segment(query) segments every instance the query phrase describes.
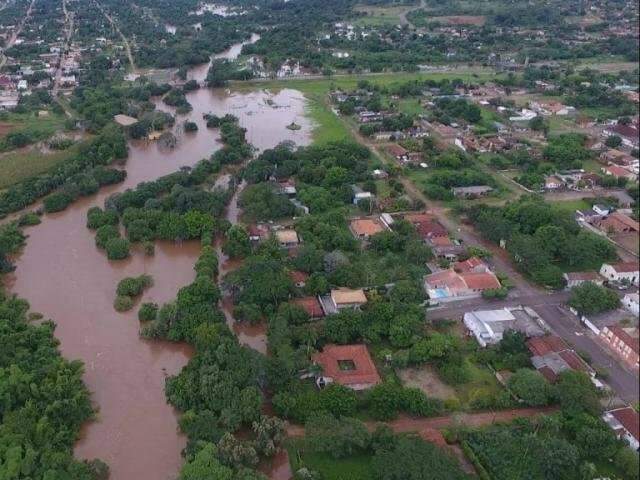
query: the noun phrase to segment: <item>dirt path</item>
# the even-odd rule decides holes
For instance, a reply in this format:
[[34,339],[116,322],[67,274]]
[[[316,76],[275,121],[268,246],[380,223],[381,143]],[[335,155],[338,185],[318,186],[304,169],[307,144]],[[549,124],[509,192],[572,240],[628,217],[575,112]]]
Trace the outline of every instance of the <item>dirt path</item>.
[[[417,433],[426,440],[432,439],[435,431],[439,432],[454,425],[463,425],[469,427],[480,427],[503,422],[509,422],[519,418],[529,418],[556,411],[557,407],[545,407],[543,408],[531,408],[513,409],[491,412],[467,413],[453,414],[445,416],[429,418],[413,418],[404,416],[389,422],[381,422],[369,421],[365,422],[366,427],[372,431],[379,425],[384,424],[388,426],[396,433]],[[287,435],[291,437],[304,437],[304,426],[290,423],[286,428]]]
[[137,71],[136,67],[131,50],[130,43],[127,37],[123,34],[118,25],[97,0],[94,0],[94,2],[97,7],[102,13],[107,20],[119,35],[122,39],[129,62],[133,73]]
[[[67,8],[67,0],[62,0],[62,4],[64,19],[64,43],[58,59],[58,66],[54,78],[54,83],[52,91],[52,96],[56,98],[60,87],[60,83],[63,71],[63,62],[67,55],[74,29],[74,21],[73,16]],[[65,113],[70,116],[69,112],[65,111]]]

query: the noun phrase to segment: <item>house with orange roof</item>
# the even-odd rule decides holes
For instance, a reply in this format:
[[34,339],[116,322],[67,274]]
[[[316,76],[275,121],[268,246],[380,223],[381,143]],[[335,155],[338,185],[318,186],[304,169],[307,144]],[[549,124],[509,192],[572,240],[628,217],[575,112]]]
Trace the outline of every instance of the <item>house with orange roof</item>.
[[466,260],[453,263],[453,268],[455,272],[462,273],[471,273],[469,272],[478,273],[487,272],[490,270],[483,260],[477,257],[471,257]]
[[354,309],[358,308],[367,303],[367,297],[362,289],[339,288],[330,291],[330,298],[332,303],[336,310],[346,309],[347,308]]
[[640,232],[640,224],[630,217],[618,211],[615,211],[605,217],[595,221],[594,224],[603,231],[609,233],[621,233]]
[[372,236],[383,231],[388,230],[386,226],[381,220],[374,218],[361,218],[351,220],[349,227],[354,236],[358,239],[367,240]]
[[458,299],[480,296],[483,291],[501,288],[500,280],[491,272],[467,272],[459,273],[451,269],[426,275],[424,280],[425,290],[431,299],[442,301],[450,301]]
[[312,359],[315,364],[322,368],[322,373],[316,377],[316,383],[321,388],[334,382],[354,390],[364,390],[372,387],[380,383],[381,379],[365,345],[361,344],[347,345],[336,345],[330,344],[324,346],[323,351],[314,355]]
[[555,335],[546,335],[546,336],[530,338],[527,342],[527,346],[532,354],[531,361],[535,368],[551,383],[557,381],[558,377],[563,371],[572,370],[581,371],[590,375],[592,379],[595,377],[595,371],[572,349],[568,346],[564,340]]
[[605,175],[610,176],[621,178],[625,178],[629,180],[634,181],[637,179],[637,175],[634,173],[620,166],[616,165],[609,165],[601,168],[601,170]]

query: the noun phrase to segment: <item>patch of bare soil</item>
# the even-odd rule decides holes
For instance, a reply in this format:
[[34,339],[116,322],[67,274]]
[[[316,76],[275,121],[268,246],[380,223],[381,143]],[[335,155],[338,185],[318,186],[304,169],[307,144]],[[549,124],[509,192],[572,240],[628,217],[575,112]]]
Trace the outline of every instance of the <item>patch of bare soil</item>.
[[430,366],[426,366],[419,368],[410,368],[404,369],[399,372],[399,376],[405,386],[421,389],[429,397],[445,400],[456,397],[456,393],[454,389],[442,382],[435,371]]

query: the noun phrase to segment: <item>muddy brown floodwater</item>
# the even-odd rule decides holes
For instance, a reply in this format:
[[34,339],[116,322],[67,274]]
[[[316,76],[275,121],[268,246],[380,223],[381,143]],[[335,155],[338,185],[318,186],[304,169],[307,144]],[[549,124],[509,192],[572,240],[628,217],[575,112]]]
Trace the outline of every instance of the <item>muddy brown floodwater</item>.
[[[286,139],[301,145],[310,143],[311,126],[304,116],[304,99],[298,91],[284,90],[276,94],[259,91],[238,94],[201,89],[186,96],[195,109],[189,116],[179,116],[174,129],[179,142],[173,150],[162,150],[157,144],[143,141],[131,142],[126,168],[128,176],[123,184],[103,190],[95,196],[78,201],[63,212],[44,216],[42,223],[27,230],[29,237],[23,252],[15,259],[16,271],[7,278],[7,288],[30,302],[32,309],[55,321],[62,352],[68,359],[81,359],[85,364],[85,380],[98,411],[97,418],[84,427],[75,452],[79,458],[101,458],[110,465],[112,480],[159,480],[175,478],[182,462],[180,454],[186,440],[178,431],[176,414],[166,402],[164,391],[165,377],[178,372],[188,361],[192,351],[185,345],[143,340],[138,335],[137,307],[126,313],[117,313],[113,308],[116,284],[122,277],[146,273],[153,276],[154,284],[139,302],[153,301],[161,303],[172,299],[180,287],[191,282],[194,276],[193,267],[199,252],[198,242],[176,243],[158,243],[154,257],[147,257],[137,250],[128,261],[108,262],[104,254],[95,247],[93,233],[86,228],[86,211],[93,205],[102,205],[108,195],[169,173],[208,156],[220,147],[217,130],[206,129],[202,113],[235,114],[247,131],[247,140],[260,149],[272,147]],[[180,126],[188,118],[198,123],[199,132],[184,134]],[[292,131],[285,128],[292,120],[303,126],[302,130]],[[237,216],[236,208],[232,208],[228,215]]]

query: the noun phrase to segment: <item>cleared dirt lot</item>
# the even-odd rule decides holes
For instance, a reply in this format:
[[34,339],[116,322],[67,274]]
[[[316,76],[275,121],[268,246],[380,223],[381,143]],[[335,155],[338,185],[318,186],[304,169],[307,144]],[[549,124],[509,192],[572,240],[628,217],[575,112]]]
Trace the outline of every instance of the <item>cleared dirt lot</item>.
[[405,386],[421,389],[427,396],[443,400],[445,400],[456,397],[456,391],[451,387],[443,383],[439,378],[436,372],[430,366],[426,366],[421,368],[410,368],[399,371],[399,376]]

